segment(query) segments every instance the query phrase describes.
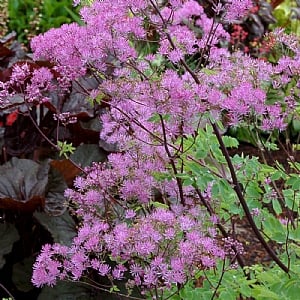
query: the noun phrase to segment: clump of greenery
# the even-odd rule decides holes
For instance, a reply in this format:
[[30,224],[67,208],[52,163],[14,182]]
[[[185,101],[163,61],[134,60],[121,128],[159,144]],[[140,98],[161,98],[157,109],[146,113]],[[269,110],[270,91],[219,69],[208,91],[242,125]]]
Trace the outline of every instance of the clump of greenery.
[[[23,1],[17,0],[4,1],[4,3],[0,5],[6,6],[8,11],[8,21],[7,26],[10,31],[16,31],[19,41],[27,45],[28,45],[31,38],[38,34],[46,31],[51,28],[60,26],[65,23],[70,23],[79,20],[76,9],[72,5],[72,1],[68,0],[64,0],[60,1],[56,0],[27,0]],[[2,26],[1,21],[1,15],[0,18],[0,26]]]
[[293,33],[298,35],[299,37],[300,33],[300,28],[299,24],[300,16],[300,5],[299,1],[291,0],[285,0],[283,1],[279,1],[275,2],[274,9],[275,7],[273,14],[277,21],[277,24],[273,25],[273,27],[278,26],[285,28],[286,33]]
[[2,0],[0,4],[0,36],[2,36],[6,34],[8,29],[7,27],[8,17],[8,1],[6,0]]

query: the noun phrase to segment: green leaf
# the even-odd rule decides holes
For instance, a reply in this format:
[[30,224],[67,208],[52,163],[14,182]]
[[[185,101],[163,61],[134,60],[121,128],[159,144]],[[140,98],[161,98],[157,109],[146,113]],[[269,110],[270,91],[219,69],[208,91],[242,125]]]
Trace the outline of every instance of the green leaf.
[[222,291],[219,296],[218,299],[223,300],[236,300],[236,298],[237,296],[235,292],[231,290],[224,290],[226,291]]
[[292,189],[287,189],[282,191],[283,195],[284,195],[285,203],[288,208],[297,212],[300,202],[300,196],[299,192],[297,192]]
[[66,6],[64,6],[64,8],[72,18],[74,21],[80,25],[84,25],[84,23],[80,17],[70,9]]
[[236,138],[228,136],[222,136],[223,143],[224,143],[226,147],[231,148],[237,148],[239,144],[239,142]]
[[293,119],[292,121],[292,125],[295,132],[298,133],[300,132],[300,120],[298,119]]
[[195,183],[194,182],[193,178],[189,178],[191,177],[184,179],[182,184],[184,185],[182,186],[191,186]]
[[277,102],[281,102],[283,101],[285,96],[283,91],[278,89],[276,89],[270,88],[267,94],[267,98],[266,103],[269,104],[273,104]]
[[254,288],[255,293],[253,294],[257,296],[258,297],[254,299],[266,299],[270,300],[273,299],[277,300],[281,300],[281,297],[272,291],[270,290],[266,287],[262,285],[255,285]]
[[156,208],[170,209],[169,208],[169,206],[163,203],[155,201],[151,201],[150,204],[151,205],[152,205]]
[[251,283],[255,283],[256,281],[257,280],[252,280],[247,284],[242,283],[240,286],[240,291],[243,296],[247,297],[251,297],[252,293],[252,288],[249,286]]
[[110,293],[117,292],[121,291],[120,290],[116,285],[113,285],[110,289]]
[[207,174],[203,174],[199,176],[196,180],[196,186],[201,190],[205,190],[207,187],[208,183],[213,181],[214,179],[213,175],[212,175],[208,173]]
[[284,243],[286,240],[286,236],[285,231],[283,226],[277,218],[270,214],[265,214],[265,219],[263,222],[263,227],[264,231],[271,239],[276,241],[279,243]]
[[300,227],[298,227],[294,230],[291,230],[289,235],[289,239],[290,238],[295,241],[299,242],[300,240]]
[[300,188],[300,176],[295,174],[291,174],[290,176],[291,176],[286,182],[286,184],[292,186],[292,189],[295,190],[299,190]]
[[60,151],[59,154],[60,156],[64,155],[67,159],[69,155],[74,153],[74,152],[76,148],[74,147],[73,147],[72,143],[67,143],[66,141],[62,142],[63,141],[59,141],[58,140],[57,145]]
[[270,176],[271,180],[275,181],[280,179],[281,177],[282,179],[282,172],[278,170],[274,171],[274,172],[271,176],[271,178]]
[[[284,289],[285,293],[286,294],[288,299],[295,299],[299,298],[300,290],[300,283],[299,278],[292,278],[284,285]],[[298,274],[299,276],[299,273]]]
[[[201,173],[201,176],[203,172],[203,167],[201,167],[198,163],[192,162],[187,162],[186,165],[187,169],[192,172],[192,173],[196,175],[200,175]],[[204,170],[205,171],[207,172],[207,170]]]
[[233,128],[233,127],[229,129],[229,132],[230,136],[236,137],[239,141],[240,142],[242,142],[251,143],[251,144],[256,146],[256,140],[254,139],[250,129],[246,127],[241,127]]
[[253,182],[248,185],[246,189],[246,193],[247,197],[256,199],[260,198],[263,193],[262,189],[260,188],[256,182]]
[[282,213],[282,209],[280,204],[278,200],[277,199],[273,199],[272,201],[272,205],[274,210],[277,216],[278,215]]
[[171,115],[169,114],[160,115],[159,113],[154,113],[148,120],[149,122],[156,123],[160,123],[161,121],[161,117],[162,119],[162,120],[167,121],[169,121],[171,117]]
[[206,149],[198,147],[195,155],[195,158],[200,160],[206,158],[208,155],[208,150],[209,149],[205,148]]

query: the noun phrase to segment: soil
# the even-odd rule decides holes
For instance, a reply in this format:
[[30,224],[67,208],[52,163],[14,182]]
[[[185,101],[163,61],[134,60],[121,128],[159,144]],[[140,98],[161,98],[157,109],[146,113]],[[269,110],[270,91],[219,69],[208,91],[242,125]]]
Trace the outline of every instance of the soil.
[[[236,237],[243,245],[246,252],[242,255],[246,265],[252,265],[258,263],[267,264],[271,262],[272,260],[255,235],[252,230],[246,218],[235,220],[235,227]],[[236,154],[252,157],[258,157],[260,162],[263,163],[265,159],[268,164],[274,166],[276,161],[280,163],[288,172],[290,168],[289,162],[292,158],[295,161],[300,161],[300,151],[290,151],[292,154],[292,156],[288,154],[287,150],[282,148],[278,150],[266,152],[264,154],[264,159],[261,152],[258,148],[253,146],[249,144],[242,144],[236,149],[229,149],[229,154],[232,156]],[[272,248],[276,247],[275,244],[269,244]]]

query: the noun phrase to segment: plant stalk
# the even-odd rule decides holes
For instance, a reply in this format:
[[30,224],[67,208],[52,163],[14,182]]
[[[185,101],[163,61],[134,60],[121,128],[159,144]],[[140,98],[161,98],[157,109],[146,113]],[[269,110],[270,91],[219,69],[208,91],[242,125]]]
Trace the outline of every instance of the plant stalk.
[[246,202],[242,192],[230,157],[226,147],[223,142],[222,137],[216,124],[211,122],[214,132],[217,138],[222,152],[226,160],[231,176],[233,184],[233,188],[235,191],[241,204],[244,211],[247,219],[254,233],[258,239],[269,255],[274,261],[285,273],[289,274],[289,268],[280,260],[276,254],[271,248],[262,235],[255,223],[252,216],[248,206]]

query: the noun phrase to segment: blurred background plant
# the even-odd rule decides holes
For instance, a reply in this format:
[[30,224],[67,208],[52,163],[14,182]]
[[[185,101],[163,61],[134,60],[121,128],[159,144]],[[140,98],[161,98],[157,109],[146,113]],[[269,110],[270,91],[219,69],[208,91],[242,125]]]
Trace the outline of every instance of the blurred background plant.
[[286,32],[289,33],[294,33],[298,35],[299,37],[300,33],[300,28],[299,24],[300,16],[300,1],[298,0],[274,0],[270,2],[272,3],[271,4],[274,9],[273,14],[277,21],[275,25],[271,26],[271,30],[272,29],[276,26],[277,27],[281,27],[285,28]]
[[0,37],[4,36],[7,33],[8,29],[7,25],[8,21],[8,0],[4,0],[0,2]]
[[51,28],[61,26],[62,24],[74,22],[80,22],[77,12],[78,8],[73,7],[71,0],[27,0],[23,1],[17,0],[7,0],[5,1],[1,1],[0,8],[0,34],[2,35],[10,31],[16,31],[18,38],[18,40],[26,46],[28,46],[31,38],[38,34],[46,31]]

